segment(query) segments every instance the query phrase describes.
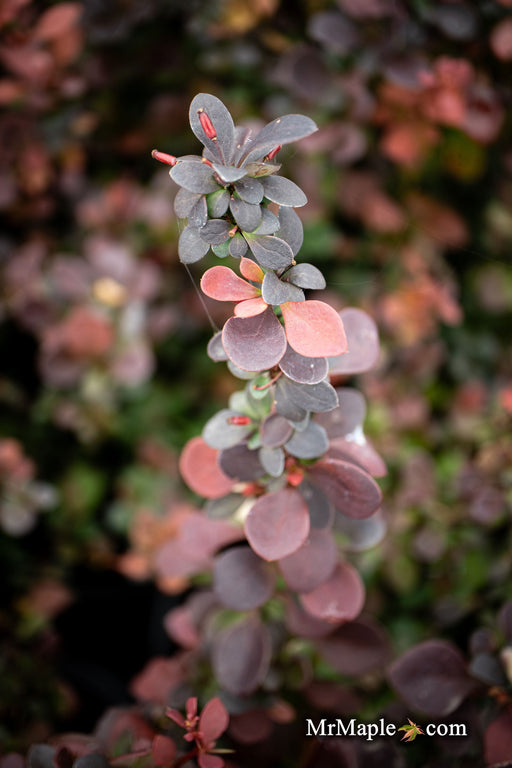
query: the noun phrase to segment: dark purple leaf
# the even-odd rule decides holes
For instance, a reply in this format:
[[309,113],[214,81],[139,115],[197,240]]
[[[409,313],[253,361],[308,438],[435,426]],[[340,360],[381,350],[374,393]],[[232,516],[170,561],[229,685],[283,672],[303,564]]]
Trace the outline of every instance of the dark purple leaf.
[[368,314],[357,308],[347,308],[340,312],[347,338],[348,346],[347,352],[337,357],[330,358],[330,373],[337,375],[347,375],[359,373],[369,370],[376,364],[379,353],[379,342],[377,326],[373,320]]
[[328,371],[328,365],[327,358],[308,358],[301,355],[288,345],[285,355],[281,359],[279,363],[280,368],[286,376],[296,382],[306,384],[317,384],[326,378]]
[[200,237],[207,243],[214,245],[219,245],[225,242],[229,239],[230,224],[226,221],[222,219],[211,219],[206,225],[201,228],[200,233]]
[[210,499],[206,504],[204,508],[206,515],[209,519],[225,519],[231,517],[241,505],[244,499],[245,498],[239,494],[231,493],[218,499]]
[[331,440],[329,449],[327,456],[331,458],[340,459],[351,462],[357,465],[374,477],[380,478],[386,476],[387,470],[385,463],[369,442],[367,442],[361,429],[356,441],[356,433],[349,434],[349,439],[343,438],[338,438]]
[[208,343],[207,348],[207,354],[213,361],[217,362],[224,361],[228,359],[226,353],[222,344],[222,332],[220,331],[215,333]]
[[213,176],[213,169],[199,160],[180,160],[170,171],[170,175],[173,180],[182,187],[192,192],[206,194],[217,191],[219,187]]
[[286,603],[286,624],[290,632],[295,635],[306,638],[311,639],[323,637],[333,631],[333,623],[331,622],[316,618],[306,612],[296,600],[290,597]]
[[281,377],[277,383],[275,390],[275,406],[278,413],[287,419],[294,422],[299,422],[309,415],[307,411],[300,407],[291,399],[289,390],[287,386],[287,379]]
[[301,207],[307,204],[307,198],[303,191],[293,182],[285,177],[275,176],[267,176],[262,181],[264,189],[264,197],[273,202],[283,206],[292,207]]
[[314,422],[310,421],[304,430],[295,432],[291,438],[284,446],[285,450],[294,457],[302,459],[311,459],[316,458],[324,454],[327,450],[329,446],[329,441],[326,433],[324,429]]
[[[213,95],[200,93],[193,100],[190,106],[189,117],[192,130],[196,136],[210,151],[214,156],[224,163],[230,163],[234,148],[234,140],[235,136],[234,125],[231,115],[223,103]],[[199,118],[199,111],[204,111],[209,118],[217,134],[217,139],[211,139],[206,135]]]
[[369,619],[362,618],[339,627],[333,634],[326,638],[318,641],[316,645],[323,658],[337,671],[344,675],[359,677],[382,667],[389,661],[391,650],[389,639],[381,626]]
[[262,208],[262,219],[260,224],[255,231],[255,234],[260,235],[272,235],[278,231],[279,227],[279,219],[267,208]]
[[294,430],[285,417],[275,412],[273,412],[262,421],[260,432],[262,445],[268,447],[277,447],[282,445],[288,440]]
[[239,412],[228,409],[223,409],[208,420],[203,429],[202,436],[204,441],[211,447],[217,449],[225,449],[233,446],[240,442],[253,431],[255,426],[252,422],[246,425],[239,425],[230,423],[230,418],[242,416]]
[[315,421],[323,426],[326,430],[329,438],[333,439],[343,437],[354,432],[363,425],[366,412],[366,404],[363,395],[357,390],[350,388],[336,388],[339,401],[339,406],[331,411],[315,416]]
[[181,262],[187,264],[194,263],[200,260],[209,250],[209,245],[200,237],[199,230],[190,226],[186,226],[182,232],[179,239],[178,250],[179,257]]
[[277,232],[278,237],[288,243],[292,250],[294,256],[299,252],[303,242],[303,228],[301,220],[293,208],[287,207],[280,207],[278,214],[279,228]]
[[363,606],[365,594],[364,586],[360,576],[353,566],[344,562],[338,564],[330,578],[315,589],[307,593],[301,594],[300,599],[303,606],[313,617],[332,622],[345,622],[354,620],[359,614]]
[[235,182],[243,178],[246,174],[246,169],[230,166],[223,165],[213,162],[213,169],[224,183],[230,183]]
[[237,366],[243,370],[252,371],[260,371],[267,370],[278,364],[286,349],[286,338],[284,329],[270,307],[264,312],[252,317],[246,318],[231,317],[224,326],[222,334],[222,340],[224,348],[230,360]]
[[298,489],[308,506],[310,517],[310,524],[312,528],[321,529],[330,528],[333,520],[334,513],[334,509],[326,496],[320,488],[310,483],[305,479],[298,487]]
[[496,686],[503,687],[507,685],[507,678],[503,668],[496,656],[490,653],[479,653],[472,658],[468,670],[471,676],[488,686]]
[[378,485],[369,474],[355,465],[341,460],[324,458],[313,466],[309,471],[309,480],[320,486],[335,507],[349,517],[360,519],[369,517],[376,512],[380,505],[382,498],[382,493]]
[[279,561],[279,567],[288,586],[293,590],[299,592],[310,592],[331,577],[337,563],[338,555],[336,544],[330,532],[325,530],[312,529],[303,545],[292,554]]
[[261,559],[248,546],[237,546],[216,557],[213,569],[213,585],[215,593],[223,605],[231,609],[239,611],[248,611],[263,605],[272,596],[276,578],[274,569]]
[[258,454],[260,462],[266,473],[274,477],[280,477],[283,473],[285,465],[285,455],[283,450],[278,447],[273,448],[271,447],[261,447]]
[[247,177],[236,182],[234,186],[237,193],[241,199],[250,204],[258,204],[262,201],[264,192],[263,185],[257,179]]
[[287,144],[305,137],[316,131],[318,126],[309,118],[302,115],[290,114],[276,119],[264,127],[253,139],[248,141],[244,149],[244,164],[261,159],[277,146]]
[[235,258],[242,258],[247,251],[248,247],[246,240],[237,232],[230,241],[229,246],[229,254]]
[[192,192],[183,188],[179,188],[174,200],[174,210],[178,218],[187,218],[198,202],[203,196],[198,193]]
[[355,25],[339,13],[332,11],[313,14],[307,30],[313,39],[323,44],[328,48],[338,54],[345,55],[351,52],[355,47],[359,45],[359,33]]
[[338,404],[338,398],[335,389],[326,381],[322,381],[316,384],[303,384],[287,379],[282,384],[290,398],[295,404],[306,411],[312,411],[316,412],[329,411],[335,408]]
[[303,263],[292,266],[283,276],[283,279],[288,281],[299,287],[307,289],[321,290],[326,287],[325,278],[319,269],[313,265],[308,263]]
[[288,301],[304,301],[305,297],[303,291],[299,288],[289,283],[280,280],[272,270],[265,274],[262,285],[262,297],[267,304],[276,305],[280,305]]
[[208,213],[206,199],[204,195],[202,195],[192,209],[189,214],[188,220],[188,224],[194,227],[203,227],[208,220]]
[[246,235],[246,239],[250,249],[256,260],[262,267],[269,269],[280,269],[289,265],[293,259],[293,253],[289,245],[283,240],[275,236]]
[[512,757],[512,709],[509,707],[502,711],[497,718],[490,723],[486,730],[484,735],[485,753],[485,764],[491,768],[509,768],[512,764],[511,755]]
[[257,450],[252,450],[245,444],[239,444],[237,445],[220,451],[219,456],[219,464],[221,469],[227,476],[240,481],[248,482],[259,479],[265,472],[259,461]]
[[40,744],[30,746],[27,756],[27,763],[30,768],[53,768],[53,758],[56,750],[52,746]]
[[294,552],[303,544],[309,533],[309,516],[307,506],[299,493],[293,489],[285,489],[259,497],[250,510],[244,525],[246,536],[252,548],[262,558],[269,561],[278,560]]
[[445,640],[435,639],[423,642],[410,649],[392,664],[389,671],[389,679],[393,686],[410,707],[440,719],[453,712],[474,689],[475,683],[467,673],[465,661],[461,654],[455,646]]
[[504,635],[508,644],[512,644],[512,600],[508,600],[502,607],[498,615],[498,624],[499,628]]
[[229,206],[230,195],[228,191],[224,189],[219,189],[218,191],[208,195],[207,200],[208,213],[211,218],[221,218],[226,212]]
[[344,544],[344,549],[348,551],[359,552],[367,550],[379,544],[383,539],[386,533],[386,524],[380,509],[375,514],[368,518],[364,519],[356,519],[350,518],[339,512],[336,513],[333,522],[333,530],[342,535]]
[[221,687],[236,695],[247,695],[253,692],[263,680],[268,670],[271,656],[270,638],[267,630],[254,615],[229,626],[217,635],[213,641],[212,658],[213,671],[217,680]]
[[232,196],[230,202],[230,208],[236,222],[240,229],[246,232],[252,232],[259,226],[262,216],[261,208],[259,204],[250,204],[241,199]]

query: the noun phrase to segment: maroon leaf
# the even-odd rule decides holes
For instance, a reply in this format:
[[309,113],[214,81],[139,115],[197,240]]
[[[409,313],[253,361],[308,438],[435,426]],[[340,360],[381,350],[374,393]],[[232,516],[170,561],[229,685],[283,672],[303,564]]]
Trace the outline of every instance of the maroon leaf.
[[335,623],[314,617],[303,609],[301,605],[291,598],[287,600],[286,619],[286,624],[290,632],[301,637],[313,639],[326,636],[332,632]]
[[275,411],[265,418],[261,425],[260,433],[262,445],[266,447],[277,447],[283,445],[290,437],[294,429],[286,419]]
[[414,709],[439,718],[448,715],[456,709],[475,687],[475,683],[467,673],[464,658],[455,646],[444,640],[435,639],[422,642],[409,650],[391,665],[389,672],[390,682],[402,698]]
[[512,707],[509,706],[506,710],[501,713],[487,728],[484,735],[485,753],[485,763],[495,768],[499,768],[504,762],[504,768],[512,764]]
[[308,536],[310,523],[307,505],[299,493],[293,489],[285,489],[260,497],[253,505],[245,521],[245,532],[252,549],[265,560],[271,561],[281,559],[294,552],[302,545]]
[[353,676],[360,676],[382,667],[389,659],[391,650],[389,641],[382,627],[369,619],[362,618],[339,627],[330,637],[317,641],[317,647],[324,659],[337,671],[344,675]]
[[222,340],[225,351],[232,362],[241,369],[249,371],[260,371],[269,369],[278,364],[286,349],[286,340],[284,329],[270,307],[265,311],[255,316],[247,318],[232,317],[225,323],[222,334]]
[[351,463],[338,459],[324,458],[313,466],[309,471],[309,479],[320,487],[335,507],[349,517],[360,519],[369,517],[379,508],[382,498],[382,493],[378,485],[368,473]]
[[246,482],[258,479],[265,473],[259,461],[257,450],[252,450],[245,444],[239,444],[221,451],[219,455],[219,464],[222,471],[228,476],[238,480]]
[[223,553],[216,558],[213,573],[213,580],[214,590],[219,599],[225,606],[234,610],[247,611],[263,605],[272,595],[275,582],[275,573],[271,566],[260,559],[249,547],[240,546]]
[[228,493],[232,489],[233,481],[223,473],[217,462],[217,452],[205,443],[201,437],[196,437],[189,441],[185,446],[181,454],[179,462],[179,469],[184,480],[191,489],[200,495],[210,499],[220,498]]
[[331,441],[326,457],[345,460],[356,464],[374,477],[378,478],[383,477],[387,474],[387,468],[382,459],[372,446],[361,433],[361,438],[357,441],[344,438],[338,438]]
[[338,564],[334,572],[330,578],[314,590],[300,596],[301,602],[306,611],[316,618],[331,622],[346,622],[354,620],[362,609],[364,601],[365,591],[363,583],[358,573],[350,564],[344,562]]
[[228,627],[218,634],[213,641],[212,662],[214,673],[220,685],[228,691],[236,695],[248,695],[256,689],[267,673],[271,655],[270,639],[267,630],[255,616],[251,616]]
[[326,429],[328,436],[332,439],[340,437],[344,437],[362,426],[366,412],[366,406],[364,397],[358,390],[350,388],[337,388],[336,391],[338,397],[339,403],[338,407],[326,413],[319,414],[315,416],[315,421],[320,424]]
[[286,582],[291,589],[298,592],[309,592],[319,586],[331,576],[337,563],[338,553],[335,541],[329,531],[316,529],[311,529],[308,537],[302,546],[293,553],[279,561],[279,566]]
[[357,308],[346,308],[339,313],[344,325],[348,346],[347,353],[330,359],[330,374],[335,375],[341,374],[346,375],[360,373],[371,369],[376,364],[379,353],[379,342],[377,326],[374,321],[368,314]]

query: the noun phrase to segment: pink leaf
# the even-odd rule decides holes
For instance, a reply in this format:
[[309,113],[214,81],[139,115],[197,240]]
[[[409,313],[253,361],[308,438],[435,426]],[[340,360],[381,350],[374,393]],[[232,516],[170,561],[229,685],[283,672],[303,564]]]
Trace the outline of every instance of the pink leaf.
[[309,300],[302,302],[287,302],[281,305],[285,328],[286,336],[291,347],[300,354],[307,357],[331,357],[340,355],[347,351],[347,341],[342,321],[339,315],[332,307],[321,301]]
[[181,454],[179,462],[179,469],[184,480],[191,489],[205,498],[214,499],[224,496],[232,489],[233,481],[222,472],[217,463],[217,451],[209,447],[199,436],[189,441],[185,446]]
[[176,755],[176,747],[172,739],[166,736],[158,734],[155,737],[152,744],[152,757],[155,764],[163,767],[171,765]]
[[263,281],[264,273],[262,269],[255,262],[248,258],[242,257],[240,263],[240,271],[243,276],[248,280],[261,283]]
[[260,292],[259,290],[238,276],[230,268],[223,266],[216,266],[207,270],[204,274],[201,280],[201,288],[204,293],[211,298],[222,301],[240,301],[258,296]]
[[246,318],[261,314],[268,306],[264,300],[260,297],[244,300],[237,304],[234,309],[234,314],[238,317]]
[[333,622],[344,622],[351,621],[357,617],[363,607],[365,592],[363,583],[357,571],[349,563],[339,563],[331,578],[311,592],[301,595],[300,599],[307,612],[317,618]]
[[206,744],[213,742],[227,729],[229,722],[229,715],[226,708],[220,699],[217,697],[208,702],[203,709],[199,721],[199,729]]
[[286,489],[261,496],[252,507],[245,521],[245,532],[250,545],[255,552],[265,560],[272,561],[286,557],[296,551],[304,542],[308,536],[310,525],[308,507],[300,494],[293,489]]
[[218,756],[202,753],[197,758],[200,768],[222,768],[225,764],[224,760]]
[[291,589],[300,592],[308,592],[317,587],[330,577],[337,563],[337,549],[336,544],[330,532],[326,530],[311,529],[308,537],[302,546],[290,555],[279,561],[280,568],[286,582]]
[[357,308],[346,308],[339,313],[342,320],[348,341],[348,348],[347,353],[330,361],[330,373],[345,375],[359,373],[369,370],[376,364],[379,353],[379,341],[377,327],[374,321],[368,314]]

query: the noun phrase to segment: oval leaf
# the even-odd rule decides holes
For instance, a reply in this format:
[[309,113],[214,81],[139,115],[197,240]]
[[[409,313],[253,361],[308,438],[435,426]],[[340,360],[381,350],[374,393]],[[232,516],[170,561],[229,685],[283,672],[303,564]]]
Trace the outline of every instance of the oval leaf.
[[268,670],[271,653],[270,638],[266,629],[254,615],[226,628],[214,638],[212,653],[212,665],[216,679],[223,688],[236,695],[247,695],[253,692],[264,678]]
[[[225,105],[215,96],[201,92],[192,100],[189,111],[189,119],[192,130],[198,139],[217,157],[219,149],[223,160],[226,164],[231,162],[234,146],[235,129],[232,117]],[[207,136],[199,119],[199,114],[203,110],[209,118],[217,134],[217,139],[211,139]]]
[[309,517],[307,505],[298,492],[293,489],[286,489],[262,496],[253,505],[245,521],[245,532],[250,545],[259,556],[268,561],[278,560],[296,551],[307,538],[309,531]]
[[241,302],[235,306],[234,313],[236,317],[244,318],[253,317],[260,314],[266,310],[268,306],[261,296],[257,298],[249,299]]
[[331,358],[329,367],[331,374],[337,374],[347,375],[361,373],[369,370],[375,366],[379,355],[379,340],[377,327],[374,321],[368,314],[357,308],[346,308],[339,313],[344,326],[348,345],[347,353]]
[[381,668],[388,662],[391,650],[389,639],[381,626],[369,619],[360,619],[343,625],[327,638],[318,641],[316,645],[324,659],[337,671],[344,675],[353,676],[360,676]]
[[248,280],[261,283],[263,279],[264,275],[263,271],[253,260],[246,258],[242,258],[240,264],[240,271],[243,276]]
[[262,605],[272,596],[276,578],[274,570],[260,558],[248,546],[239,546],[224,552],[215,559],[213,571],[213,585],[215,593],[223,605],[231,609],[239,611],[249,611]]
[[[278,214],[279,228],[276,235],[289,244],[294,255],[298,254],[303,242],[303,228],[301,220],[293,208],[283,206],[279,210]],[[307,286],[299,286],[302,287],[309,287]]]
[[219,246],[229,240],[230,224],[222,219],[212,219],[200,229],[200,235],[203,240],[211,245]]
[[260,291],[245,280],[237,276],[234,271],[227,267],[223,266],[216,266],[207,270],[201,279],[200,285],[203,292],[211,298],[221,301],[241,301],[245,299],[253,298],[259,295]]
[[303,480],[298,489],[308,506],[310,517],[310,527],[319,529],[330,528],[333,521],[334,513],[334,509],[327,497],[320,488],[310,483],[306,480]]
[[252,371],[260,371],[267,370],[278,364],[286,349],[286,339],[284,330],[270,307],[266,311],[253,317],[245,318],[232,317],[225,323],[222,334],[222,340],[224,348],[230,360],[237,366],[243,370]]
[[268,447],[277,447],[283,445],[292,435],[293,429],[288,420],[279,414],[275,412],[269,415],[261,424],[260,433],[262,445]]
[[330,578],[315,589],[307,593],[301,595],[300,600],[306,611],[316,618],[331,622],[346,622],[354,620],[359,614],[363,607],[365,592],[363,583],[357,571],[349,563],[339,563]]
[[222,450],[219,455],[219,465],[222,471],[228,476],[239,481],[248,482],[259,479],[265,473],[258,459],[258,452],[249,448],[246,444],[239,444],[229,448]]
[[278,278],[274,271],[269,271],[264,276],[262,286],[262,296],[265,302],[270,305],[280,305],[286,302],[291,301],[295,302],[304,301],[305,297],[303,291],[299,288]]
[[250,204],[241,199],[232,196],[230,202],[230,209],[237,224],[241,230],[248,232],[253,232],[260,224],[262,217],[262,213],[259,204]]
[[273,477],[280,477],[283,473],[285,466],[285,455],[283,450],[278,447],[273,448],[271,447],[261,447],[258,453],[259,460],[265,471],[265,472]]
[[255,425],[251,422],[246,425],[239,425],[230,423],[231,418],[243,415],[236,411],[228,409],[223,409],[208,420],[203,429],[202,435],[203,439],[211,448],[218,449],[223,449],[231,447],[240,442],[254,430]]
[[194,263],[200,260],[209,250],[209,244],[200,238],[199,230],[190,226],[186,226],[180,236],[178,246],[178,254],[181,262],[187,264]]
[[342,320],[337,312],[331,307],[323,302],[312,300],[301,302],[288,302],[281,306],[288,343],[297,352],[307,357],[328,357],[343,354],[347,349],[347,342]]
[[307,198],[303,191],[293,182],[285,177],[277,176],[267,176],[262,181],[264,189],[264,196],[269,200],[283,206],[292,207],[303,207],[307,202]]
[[456,647],[444,640],[435,639],[423,642],[410,649],[390,666],[389,679],[393,686],[410,707],[438,718],[448,715],[456,709],[475,687],[475,683],[467,673],[465,661]]
[[174,210],[178,218],[187,218],[198,202],[202,199],[202,194],[192,192],[184,188],[180,188],[177,193],[174,200]]
[[337,388],[336,391],[339,402],[339,406],[331,411],[315,416],[315,420],[325,428],[330,439],[340,438],[355,432],[357,429],[361,429],[366,415],[366,403],[364,397],[358,390],[351,388]]
[[248,203],[254,204],[258,204],[262,201],[264,193],[263,185],[255,179],[246,177],[236,182],[234,186],[237,193],[241,199]]
[[224,189],[220,189],[216,192],[207,196],[207,204],[209,216],[214,219],[217,219],[224,216],[229,206],[230,196],[228,191]]
[[248,247],[247,243],[241,234],[237,232],[231,239],[229,245],[229,254],[234,258],[240,258],[244,256],[247,251]]
[[312,411],[316,412],[329,411],[335,408],[338,404],[338,399],[336,391],[327,381],[322,381],[316,384],[301,384],[289,379],[282,382],[282,387],[293,402],[306,411]]
[[223,182],[227,183],[231,183],[239,180],[243,178],[247,173],[245,169],[234,166],[228,166],[215,163],[212,163],[213,170],[216,172]]
[[291,555],[279,561],[279,567],[286,582],[291,589],[298,592],[310,592],[331,577],[337,563],[338,555],[337,547],[331,533],[325,530],[312,529],[303,545]]
[[310,480],[321,487],[323,491],[336,508],[350,518],[361,519],[369,517],[376,512],[382,502],[382,493],[378,485],[369,474],[354,464],[337,459],[330,459],[324,458],[313,466],[308,472]]
[[179,466],[180,472],[185,482],[193,491],[202,496],[209,499],[219,498],[226,495],[231,490],[233,483],[232,479],[225,475],[220,468],[217,461],[217,452],[205,443],[201,437],[195,437],[185,445],[179,460]]
[[215,333],[208,343],[207,348],[207,354],[213,361],[218,362],[227,360],[227,356],[223,347],[222,342],[222,332],[220,331]]
[[261,159],[273,149],[277,146],[287,144],[305,137],[318,130],[316,124],[308,117],[298,114],[289,114],[276,119],[266,125],[253,139],[248,141],[244,149],[246,153],[244,159],[244,164]]
[[308,289],[323,290],[326,286],[325,278],[319,269],[313,265],[308,263],[303,263],[292,266],[283,276],[283,279],[288,281],[301,288]]
[[296,431],[289,441],[284,446],[287,452],[293,456],[300,459],[311,459],[316,458],[324,454],[329,447],[329,442],[326,431],[319,425],[311,420],[303,431]]
[[250,249],[255,258],[261,266],[267,269],[281,269],[291,264],[293,257],[293,253],[288,243],[273,235],[247,235],[246,239]]
[[279,363],[280,368],[287,377],[298,383],[309,384],[317,384],[327,377],[328,369],[328,365],[327,358],[317,358],[305,357],[296,352],[289,344],[285,354],[281,359]]
[[213,177],[213,170],[207,165],[201,162],[199,158],[196,160],[179,160],[173,168],[169,172],[172,179],[182,187],[192,192],[203,194],[207,194],[218,190],[219,186]]

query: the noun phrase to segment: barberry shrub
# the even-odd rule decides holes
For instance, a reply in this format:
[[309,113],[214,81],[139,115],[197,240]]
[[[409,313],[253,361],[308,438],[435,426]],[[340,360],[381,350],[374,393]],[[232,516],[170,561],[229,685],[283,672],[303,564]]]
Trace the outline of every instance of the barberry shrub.
[[[372,662],[385,656],[388,644],[377,626],[355,622],[364,604],[364,582],[344,552],[375,542],[383,525],[378,514],[382,493],[374,478],[386,474],[384,464],[364,435],[365,400],[358,390],[330,382],[374,367],[380,349],[375,322],[360,309],[348,308],[339,311],[306,293],[327,287],[321,271],[315,265],[296,261],[303,241],[302,223],[294,209],[307,204],[306,196],[296,184],[279,173],[281,167],[276,158],[281,147],[311,134],[318,129],[310,118],[293,113],[274,120],[254,135],[248,128],[235,126],[227,107],[213,95],[198,94],[190,105],[190,125],[204,147],[202,156],[175,157],[153,150],[153,158],[171,164],[170,177],[180,188],[175,199],[175,212],[183,222],[179,243],[179,258],[185,265],[200,261],[210,251],[228,263],[207,268],[200,281],[201,289],[210,298],[234,303],[234,313],[208,343],[208,354],[216,362],[226,361],[232,374],[246,383],[206,424],[201,435],[187,442],[180,459],[181,475],[192,490],[206,499],[204,526],[188,530],[160,551],[156,564],[161,576],[170,578],[199,570],[207,555],[213,555],[212,573],[213,591],[201,607],[190,604],[171,613],[167,625],[170,634],[188,648],[206,650],[217,685],[231,696],[248,696],[263,686],[277,655],[275,639],[269,628],[269,600],[288,633],[320,638],[337,665],[338,655],[325,638],[349,621],[360,641],[372,645]],[[208,643],[199,639],[206,631]]]

